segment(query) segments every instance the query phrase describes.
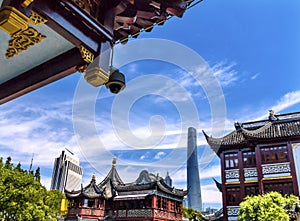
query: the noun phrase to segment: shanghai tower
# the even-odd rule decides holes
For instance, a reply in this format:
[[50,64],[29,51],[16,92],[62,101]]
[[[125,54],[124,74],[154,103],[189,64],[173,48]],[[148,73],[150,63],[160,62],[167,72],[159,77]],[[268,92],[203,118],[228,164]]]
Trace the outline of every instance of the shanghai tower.
[[187,197],[188,207],[194,209],[198,211],[202,211],[202,202],[200,185],[199,170],[198,166],[197,147],[197,133],[195,128],[189,126],[188,131],[188,140],[187,161],[187,185],[188,193]]

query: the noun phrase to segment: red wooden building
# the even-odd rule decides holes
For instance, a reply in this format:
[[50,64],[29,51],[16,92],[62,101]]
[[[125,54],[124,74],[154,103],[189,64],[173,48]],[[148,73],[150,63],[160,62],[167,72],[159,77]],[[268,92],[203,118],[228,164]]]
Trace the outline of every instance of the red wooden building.
[[293,153],[293,147],[296,147],[300,141],[300,113],[293,113],[277,115],[270,111],[269,120],[255,121],[243,123],[234,123],[235,130],[221,138],[214,138],[204,133],[208,143],[211,147],[221,159],[221,166],[223,205],[224,220],[237,220],[239,204],[247,195],[251,195],[262,194],[271,191],[277,191],[283,194],[290,194],[299,195],[297,176]]
[[133,183],[123,183],[116,169],[116,161],[114,158],[112,167],[105,179],[97,185],[96,182],[95,177],[93,177],[90,184],[81,190],[65,192],[67,197],[70,202],[69,209],[66,221],[85,220],[107,220],[140,221],[144,220],[149,221],[182,221],[182,202],[183,198],[187,193],[187,191],[177,189],[168,185],[162,177],[152,174],[145,170],[141,171],[139,176]]

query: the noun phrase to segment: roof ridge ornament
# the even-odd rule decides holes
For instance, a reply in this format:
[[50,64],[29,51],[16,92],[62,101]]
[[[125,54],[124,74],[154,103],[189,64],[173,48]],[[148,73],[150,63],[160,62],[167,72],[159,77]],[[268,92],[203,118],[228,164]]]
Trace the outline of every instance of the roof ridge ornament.
[[242,129],[242,124],[237,121],[235,121],[234,126],[237,132],[240,132]]
[[269,110],[269,119],[268,117],[269,121],[274,121],[278,120],[278,117],[275,116],[275,114],[274,110],[270,109],[272,110]]
[[117,158],[118,157],[114,156],[112,162],[112,166],[115,167],[117,162]]

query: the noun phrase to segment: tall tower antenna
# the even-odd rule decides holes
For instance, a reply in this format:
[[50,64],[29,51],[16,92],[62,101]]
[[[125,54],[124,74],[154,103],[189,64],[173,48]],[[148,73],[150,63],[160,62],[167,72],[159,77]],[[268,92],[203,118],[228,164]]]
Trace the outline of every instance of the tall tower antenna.
[[33,171],[32,170],[33,162],[34,153],[32,153],[32,156],[30,165],[29,172]]

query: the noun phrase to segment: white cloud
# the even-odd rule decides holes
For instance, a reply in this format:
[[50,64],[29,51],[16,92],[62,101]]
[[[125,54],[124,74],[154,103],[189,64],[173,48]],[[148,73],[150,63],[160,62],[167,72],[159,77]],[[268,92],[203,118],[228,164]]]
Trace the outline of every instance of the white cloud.
[[[268,115],[268,110],[274,110],[275,112],[275,114],[280,112],[293,106],[300,103],[300,90],[296,91],[292,91],[285,94],[276,101],[275,104],[268,107],[263,107],[256,111],[252,119],[247,119],[248,120],[253,120],[253,119],[258,120],[262,120],[267,119]],[[251,117],[253,115],[252,113]]]
[[217,77],[217,78],[223,87],[230,86],[234,83],[239,79],[238,74],[239,73],[235,70],[234,69],[235,63],[227,64],[225,63],[227,62],[219,62],[211,67],[212,70],[215,77]]
[[221,204],[222,202],[222,194],[216,187],[216,185],[212,184],[208,185],[205,185],[201,186],[202,202],[205,203],[217,203]]
[[300,90],[298,91],[296,91],[290,92],[286,94],[282,97],[279,100],[275,105],[270,108],[271,109],[275,111],[275,112],[279,112],[292,106],[300,102]]
[[251,76],[251,80],[255,80],[260,74],[261,73],[256,73],[258,74],[253,74],[255,75]]
[[155,155],[154,159],[158,160],[162,158],[165,154],[166,156],[165,152],[161,151],[159,152]]

